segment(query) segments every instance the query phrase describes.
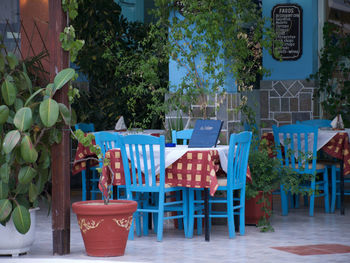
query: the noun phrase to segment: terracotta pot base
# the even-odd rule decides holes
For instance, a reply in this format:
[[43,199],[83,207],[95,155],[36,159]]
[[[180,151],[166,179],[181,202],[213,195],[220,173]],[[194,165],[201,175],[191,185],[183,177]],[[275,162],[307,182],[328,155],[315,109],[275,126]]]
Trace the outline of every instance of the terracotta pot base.
[[[261,217],[262,218],[265,214],[265,212],[261,210],[263,205],[262,203],[258,204],[256,203],[261,199],[262,195],[262,191],[255,197],[245,201],[245,224],[248,225],[257,225]],[[272,194],[266,194],[270,205],[271,208],[272,206]]]
[[103,256],[120,256],[124,255],[125,249],[132,220],[132,216],[137,208],[137,204],[135,201],[125,200],[110,200],[110,205],[104,205],[103,200],[94,200],[92,201],[85,201],[73,203],[72,207],[75,214],[77,214],[78,223],[81,230],[82,235],[87,255],[100,257]]

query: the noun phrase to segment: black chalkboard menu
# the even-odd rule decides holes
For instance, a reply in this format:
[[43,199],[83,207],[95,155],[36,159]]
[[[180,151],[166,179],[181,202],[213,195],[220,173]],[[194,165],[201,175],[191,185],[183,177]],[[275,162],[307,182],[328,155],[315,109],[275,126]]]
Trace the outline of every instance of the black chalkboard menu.
[[[280,58],[283,60],[296,60],[300,58],[302,54],[302,9],[299,5],[295,4],[278,4],[273,7],[271,12],[272,20],[277,37],[276,40],[283,42],[280,52]],[[275,47],[273,44],[273,51]],[[277,59],[274,55],[273,58]]]

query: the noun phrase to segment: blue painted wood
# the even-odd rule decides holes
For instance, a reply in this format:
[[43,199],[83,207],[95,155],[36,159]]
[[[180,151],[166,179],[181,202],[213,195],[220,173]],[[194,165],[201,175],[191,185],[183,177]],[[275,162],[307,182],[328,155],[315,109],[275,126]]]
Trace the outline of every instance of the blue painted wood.
[[[138,208],[135,214],[135,218],[142,216],[146,221],[149,213],[155,214],[155,231],[157,234],[157,241],[162,241],[163,235],[163,220],[183,218],[184,222],[184,231],[187,236],[188,203],[186,192],[183,187],[171,187],[165,185],[165,141],[164,136],[156,137],[148,135],[129,135],[120,138],[121,146],[121,151],[124,164],[130,161],[131,165],[130,169],[124,165],[127,193],[127,199],[138,200]],[[177,192],[182,191],[182,200],[171,201],[165,198],[165,194],[171,192]],[[156,180],[155,159],[157,157],[160,164],[159,181]],[[164,213],[169,211],[182,212],[175,215],[164,216]],[[156,147],[160,149],[160,153],[158,157],[154,153]],[[141,173],[141,169],[137,169],[137,167],[145,167],[143,174]],[[133,239],[133,231],[130,230],[129,237]],[[144,234],[147,227],[148,223],[144,223]],[[137,234],[140,235],[142,233],[137,229]],[[154,202],[149,202],[151,197]],[[130,159],[127,157],[129,152]],[[137,219],[136,224],[137,227]]]
[[[335,207],[340,208],[340,194],[341,196],[340,189],[340,167],[335,166],[337,165],[333,165],[329,168],[331,168],[332,182],[332,188],[331,195],[332,193],[331,202],[331,212],[334,213],[335,211]],[[344,178],[344,184],[349,184],[350,182],[350,178],[348,177]],[[344,191],[344,195],[350,195],[350,189],[345,189]]]
[[[226,197],[218,197],[214,196],[209,199],[209,204],[222,203],[227,205],[228,209],[224,211],[209,211],[209,218],[227,218],[229,233],[229,238],[235,238],[235,232],[234,215],[239,215],[240,227],[240,234],[244,236],[245,230],[245,193],[246,177],[250,145],[251,144],[252,132],[245,131],[238,134],[231,134],[230,139],[228,161],[227,174],[227,178],[219,181],[219,186],[217,190],[226,192]],[[193,226],[194,218],[202,218],[205,216],[201,214],[195,214],[195,205],[202,205],[202,202],[198,202],[198,200],[194,199],[194,188],[189,188],[189,216],[188,237],[193,237]],[[239,195],[234,195],[234,191],[239,192]],[[238,198],[234,198],[234,196],[239,196]]]
[[303,10],[303,26],[302,30],[303,40],[303,52],[300,59],[293,61],[277,61],[271,56],[267,50],[263,49],[263,66],[271,71],[271,76],[264,76],[264,80],[278,80],[301,79],[309,78],[309,76],[317,71],[318,67],[318,0],[292,0],[294,1],[286,0],[270,0],[268,1],[263,1],[263,15],[271,20],[271,10],[275,5],[287,3],[298,4]]
[[309,125],[315,126],[319,128],[324,127],[332,127],[331,124],[332,121],[331,120],[323,119],[312,119],[314,120],[298,121],[297,120],[296,124],[300,124]]
[[188,129],[179,131],[172,130],[172,143],[178,144],[178,140],[183,140],[183,145],[187,145],[188,143],[188,139],[189,141],[191,137],[193,132],[193,129]]
[[[313,191],[310,197],[309,215],[314,216],[314,203],[315,197],[324,196],[325,204],[325,212],[329,214],[329,198],[328,171],[323,165],[322,168],[317,169],[317,145],[318,127],[316,126],[297,124],[291,124],[278,127],[276,126],[272,126],[277,154],[277,158],[279,159],[282,166],[290,167],[295,171],[302,175],[305,174],[315,174],[309,186],[308,184],[300,186],[304,189],[310,189]],[[286,192],[290,189],[284,189],[282,184],[280,187],[280,191],[282,207],[282,215],[288,215],[288,205]],[[312,148],[309,149],[308,142],[309,138],[312,142]],[[316,180],[316,174],[321,174],[324,176]],[[284,152],[290,154],[282,154],[282,145],[284,149]],[[314,193],[317,185],[318,193]],[[310,157],[313,160],[310,162]],[[323,190],[322,194],[320,190]],[[280,135],[283,139],[281,140]],[[306,163],[309,165],[304,165]]]
[[[193,131],[193,129],[184,129],[186,130],[175,131],[177,130],[172,130],[172,143],[177,144],[179,144],[179,140],[182,140],[182,145],[188,145],[188,142],[191,138]],[[198,220],[197,222],[199,223],[197,225],[198,231],[196,232],[200,234],[202,230],[202,220]],[[183,228],[183,223],[181,219],[179,219],[178,222],[178,228],[181,229]],[[180,193],[177,193],[177,197],[176,195],[177,200],[180,200],[181,198]],[[202,191],[198,191],[199,193],[196,195],[200,195],[200,193]]]
[[[102,132],[98,132],[94,133],[96,145],[97,145],[101,148],[101,152],[104,158],[107,151],[112,149],[115,148],[120,148],[120,135],[116,132],[100,131]],[[125,199],[125,197],[123,194],[125,190],[125,186],[118,186],[117,191],[117,199]],[[99,164],[99,167],[102,168],[103,164],[102,159]],[[111,189],[112,194],[111,195],[111,199],[113,199],[113,186]]]
[[[96,169],[93,167],[89,167],[91,176],[89,185],[91,185],[90,194],[91,192],[91,200],[96,200],[96,194],[100,192],[97,185],[99,180],[99,178]],[[77,123],[75,126],[75,130],[79,129],[86,133],[93,132],[95,131],[93,123]],[[81,173],[82,179],[82,201],[86,201],[87,191],[87,183],[86,172],[84,169]]]

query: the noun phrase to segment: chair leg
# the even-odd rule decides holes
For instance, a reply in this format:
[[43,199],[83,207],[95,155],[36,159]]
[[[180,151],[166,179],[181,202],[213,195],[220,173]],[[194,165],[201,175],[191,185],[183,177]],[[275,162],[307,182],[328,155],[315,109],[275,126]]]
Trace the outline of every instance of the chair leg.
[[[202,235],[202,231],[203,227],[202,223],[203,221],[201,217],[197,217],[197,235]],[[195,190],[196,200],[202,200],[202,190]],[[200,210],[198,210],[197,213],[198,215],[202,215],[202,211]],[[210,212],[209,213],[210,215]]]
[[296,194],[291,196],[294,198],[294,205],[295,203],[294,207],[296,208],[299,208],[300,206],[300,199],[299,201],[300,197],[299,194]]
[[325,213],[329,213],[330,212],[329,205],[329,191],[328,174],[328,168],[326,167],[323,174],[324,186],[324,193],[325,209]]
[[314,209],[315,193],[315,179],[313,179],[311,183],[311,188],[313,192],[311,196],[310,197],[310,201],[309,214],[310,216],[314,216]]
[[130,240],[134,240],[134,229],[135,221],[136,213],[138,212],[135,212],[133,216],[133,218],[131,226],[129,231],[128,238]]
[[82,201],[86,201],[86,196],[87,192],[86,187],[86,172],[84,169],[81,173],[82,179]]
[[331,167],[331,199],[331,213],[333,213],[335,212],[336,196],[336,167],[337,166],[333,165]]
[[159,196],[158,216],[158,220],[157,235],[157,241],[162,241],[163,234],[164,216],[164,193],[160,193]]
[[[178,225],[178,229],[181,230],[182,230],[184,226],[183,223],[183,221],[180,217],[178,220],[177,218]],[[181,200],[181,192],[179,191],[177,191],[175,195],[176,195],[176,200],[179,201]],[[178,215],[182,214],[180,213],[182,212],[177,212]]]
[[150,235],[149,234],[148,227],[148,217],[149,213],[143,213],[142,220],[143,235],[146,236]]
[[287,195],[284,190],[282,184],[281,187],[279,188],[281,188],[280,192],[281,198],[282,211],[282,215],[284,216],[288,215],[288,204]]
[[227,218],[228,226],[229,238],[231,239],[235,237],[234,217],[233,212],[233,191],[227,191]]
[[188,191],[188,223],[187,238],[191,238],[193,237],[194,219],[194,190],[193,188],[189,188]]
[[304,206],[307,207],[308,205],[308,201],[309,203],[308,199],[308,195],[306,194],[305,193],[303,200],[304,198]]
[[189,202],[188,201],[188,188],[183,188],[182,192],[183,208],[183,224],[185,237],[187,237],[188,233],[188,215],[189,211],[188,206]]
[[239,217],[240,223],[239,221],[240,227],[240,235],[242,235],[242,237],[245,233],[245,189],[241,189],[240,202],[240,207],[241,205]]

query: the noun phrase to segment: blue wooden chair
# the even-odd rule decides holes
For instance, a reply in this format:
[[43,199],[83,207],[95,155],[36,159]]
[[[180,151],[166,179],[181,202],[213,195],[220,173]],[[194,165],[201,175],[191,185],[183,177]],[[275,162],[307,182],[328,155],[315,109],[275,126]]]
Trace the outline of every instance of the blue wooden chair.
[[178,140],[183,140],[183,145],[187,145],[192,135],[193,131],[193,129],[186,129],[184,130],[178,131],[172,130],[172,143],[177,144],[178,144]]
[[[229,234],[229,238],[235,238],[235,232],[234,215],[239,215],[240,229],[240,234],[244,236],[245,230],[245,194],[246,178],[250,145],[251,144],[252,132],[245,131],[238,134],[232,134],[230,137],[228,161],[227,174],[227,178],[219,178],[218,182],[219,184],[218,191],[226,191],[226,197],[212,197],[208,200],[210,204],[217,203],[224,203],[227,207],[227,211],[216,211],[212,210],[208,213],[210,218],[227,218]],[[189,190],[189,216],[188,237],[193,237],[193,222],[196,217],[202,218],[205,216],[201,214],[195,214],[195,206],[199,203],[194,200],[194,193],[195,189],[191,188]],[[234,192],[239,192],[235,195]],[[236,198],[233,196],[240,196]]]
[[[182,140],[182,145],[187,145],[192,135],[193,131],[193,129],[184,129],[186,130],[175,131],[177,130],[172,130],[172,143],[176,144],[177,146]],[[197,220],[197,229],[198,227],[197,233],[200,234],[202,233],[202,220]],[[183,223],[181,219],[179,219],[178,222],[178,228],[181,229],[183,228]],[[200,200],[201,191],[197,191],[196,194]],[[176,196],[177,200],[180,200],[180,196]],[[177,194],[179,195],[180,193],[178,192]],[[172,196],[169,197],[172,198]],[[200,214],[200,209],[199,212]]]
[[[340,206],[340,175],[340,167],[339,165],[337,166],[332,166],[332,190],[331,195],[332,193],[331,200],[331,211],[332,213],[335,212],[335,207],[339,208]],[[345,177],[347,178],[344,178],[344,182],[345,186],[350,183],[350,179],[349,177]],[[350,190],[348,189],[344,189],[344,196],[349,196],[350,194]]]
[[297,120],[296,124],[300,124],[307,125],[315,126],[319,128],[324,127],[332,127],[331,124],[331,120],[323,119],[312,119],[314,120],[298,121]]
[[[130,135],[121,137],[121,151],[124,164],[130,160],[131,168],[126,165],[124,165],[125,177],[126,181],[127,199],[132,199],[138,201],[138,208],[135,214],[135,218],[143,217],[143,231],[146,236],[148,233],[148,213],[154,214],[154,225],[158,241],[162,241],[163,235],[163,220],[183,218],[184,222],[184,231],[187,236],[188,205],[186,192],[183,187],[172,187],[165,184],[165,141],[164,136],[157,137],[146,135]],[[182,191],[182,200],[174,201],[165,198],[166,193],[173,192]],[[165,216],[164,212],[182,212],[175,215]],[[138,229],[136,220],[136,228],[137,234],[140,234],[140,229]],[[158,147],[160,154],[156,156],[155,152]],[[159,164],[159,173],[156,169],[157,160]],[[153,202],[148,202],[151,195]],[[128,237],[133,235],[131,230]],[[140,167],[144,167],[142,174]],[[127,151],[129,154],[130,159],[128,158]],[[158,176],[159,180],[156,179]]]
[[[90,167],[90,174],[91,172],[90,183],[91,187],[90,190],[91,196],[91,200],[96,200],[96,194],[100,192],[98,188],[99,177],[95,167]],[[86,133],[93,132],[95,131],[93,123],[77,123],[75,126],[75,130],[79,129]],[[82,179],[82,200],[86,202],[87,190],[86,172],[84,169],[81,173]]]
[[[120,137],[117,132],[100,131],[102,132],[98,132],[94,133],[96,145],[98,145],[101,149],[101,150],[103,157],[104,157],[107,151],[114,148],[120,148]],[[126,198],[125,193],[125,186],[118,186],[117,189],[117,199],[124,199]],[[111,195],[111,199],[113,199],[113,186],[111,189],[112,193]],[[99,165],[101,169],[103,165],[102,160]]]
[[[318,127],[316,126],[297,124],[293,124],[291,125],[286,125],[279,127],[273,125],[273,131],[276,149],[277,151],[277,157],[280,161],[282,166],[285,166],[290,168],[301,175],[305,174],[309,174],[313,175],[310,184],[304,184],[300,187],[304,190],[311,189],[309,215],[314,216],[314,203],[315,197],[324,196],[325,206],[325,212],[329,214],[329,196],[328,173],[325,165],[317,162],[317,145]],[[288,215],[288,209],[287,194],[289,189],[284,189],[282,184],[280,190],[282,209],[282,215]],[[316,181],[316,174],[321,174],[324,176]],[[308,139],[311,141],[311,147],[309,146]],[[284,149],[284,154],[282,154],[282,146]]]

